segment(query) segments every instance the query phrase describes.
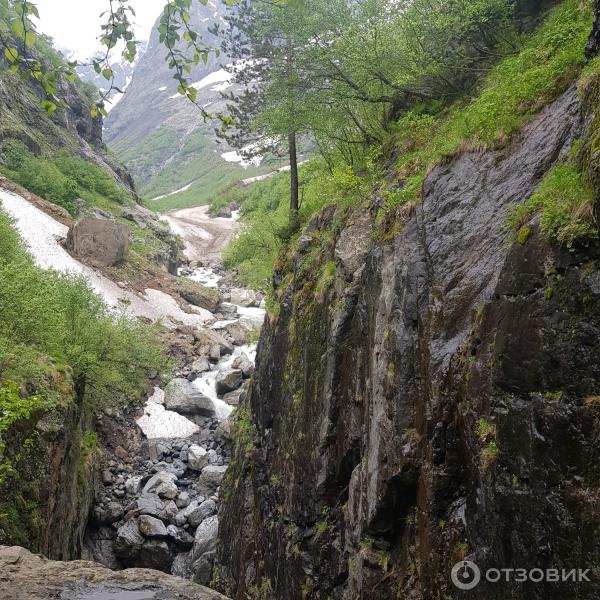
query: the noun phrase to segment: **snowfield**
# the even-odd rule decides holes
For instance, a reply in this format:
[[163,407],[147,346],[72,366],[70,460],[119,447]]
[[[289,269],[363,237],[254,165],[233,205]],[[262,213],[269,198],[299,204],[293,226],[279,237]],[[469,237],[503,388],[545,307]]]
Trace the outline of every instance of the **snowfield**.
[[170,295],[154,289],[146,289],[143,295],[124,289],[94,269],[77,261],[58,242],[67,236],[68,228],[19,196],[13,193],[0,188],[0,205],[8,215],[15,220],[15,225],[35,263],[42,268],[85,277],[93,289],[101,296],[109,306],[114,308],[121,307],[133,316],[145,317],[155,322],[160,320],[168,327],[174,327],[175,320],[192,326],[201,327],[214,322],[214,316],[208,311],[198,308],[191,314],[184,312]]

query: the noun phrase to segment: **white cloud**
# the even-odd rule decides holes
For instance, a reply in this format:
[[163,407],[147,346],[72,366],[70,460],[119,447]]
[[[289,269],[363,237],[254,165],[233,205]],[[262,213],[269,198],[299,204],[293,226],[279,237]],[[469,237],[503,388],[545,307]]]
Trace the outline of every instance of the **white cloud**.
[[[38,7],[40,15],[39,29],[54,38],[56,46],[63,47],[73,50],[77,58],[82,59],[88,58],[100,48],[98,41],[102,20],[100,15],[109,8],[109,0],[34,0]],[[130,5],[134,8],[136,15],[134,19],[136,35],[140,41],[148,38],[153,25],[165,4],[167,0],[130,0]]]

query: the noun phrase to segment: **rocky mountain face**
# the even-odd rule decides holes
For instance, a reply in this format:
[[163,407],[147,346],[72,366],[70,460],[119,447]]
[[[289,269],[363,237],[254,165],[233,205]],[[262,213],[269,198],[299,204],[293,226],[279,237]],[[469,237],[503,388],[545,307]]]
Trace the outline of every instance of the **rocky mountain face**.
[[[481,581],[475,595],[489,600],[510,598],[547,599],[598,597],[600,507],[598,501],[600,350],[600,247],[596,241],[570,251],[540,237],[538,220],[530,222],[531,237],[516,242],[506,229],[507,204],[523,202],[534,191],[546,172],[577,144],[593,181],[598,182],[597,132],[598,84],[566,90],[502,150],[462,153],[435,168],[426,179],[422,204],[404,211],[400,233],[378,243],[374,217],[380,201],[374,198],[373,209],[330,207],[314,218],[299,242],[300,252],[281,261],[273,279],[278,302],[267,320],[259,345],[256,373],[237,424],[237,445],[225,482],[217,552],[220,569],[212,583],[233,597],[389,600],[474,597],[452,585],[452,566],[468,558],[482,569],[592,569],[591,583]],[[329,286],[319,281],[319,265],[335,263],[335,279]]]
[[43,97],[41,89],[31,82],[11,74],[3,66],[0,70],[0,163],[6,142],[13,140],[21,141],[38,157],[42,152],[55,153],[64,150],[88,160],[111,174],[117,182],[135,195],[133,180],[123,165],[110,154],[104,144],[102,136],[103,123],[101,117],[93,118],[90,115],[92,100],[80,86],[61,80],[58,95],[66,101],[51,117],[40,106],[40,102]]
[[[147,49],[135,67],[132,80],[124,96],[111,112],[105,126],[105,140],[130,169],[142,194],[151,199],[179,191],[178,197],[193,197],[196,205],[209,200],[211,194],[233,181],[262,172],[252,168],[245,169],[233,158],[229,161],[220,156],[230,150],[218,144],[214,132],[215,124],[203,120],[197,107],[177,94],[177,84],[165,60],[165,48],[160,42],[156,25],[152,32]],[[211,53],[207,63],[202,62],[189,74],[188,79],[196,83],[199,104],[211,112],[224,111],[225,103],[219,94],[230,87],[229,81],[230,75],[221,66],[229,62],[226,56]],[[209,28],[216,22],[221,20],[227,8],[224,2],[211,1],[206,4],[192,3],[190,26],[207,45],[218,48],[220,41],[209,33]]]

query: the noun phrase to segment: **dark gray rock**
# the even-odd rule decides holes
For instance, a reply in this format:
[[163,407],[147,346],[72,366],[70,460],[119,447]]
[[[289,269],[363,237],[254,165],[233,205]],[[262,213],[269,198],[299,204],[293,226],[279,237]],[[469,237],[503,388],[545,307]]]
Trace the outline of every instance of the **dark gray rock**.
[[229,370],[223,370],[218,372],[216,380],[216,390],[218,395],[222,396],[233,391],[238,389],[242,385],[243,379],[242,371],[238,369],[231,369]]
[[138,520],[138,525],[140,533],[146,537],[167,537],[167,530],[164,524],[160,519],[147,515],[141,515]]
[[180,548],[187,551],[192,549],[194,542],[194,538],[187,532],[183,529],[174,525],[169,525],[167,528],[167,533],[170,540],[172,541]]
[[205,396],[191,383],[187,379],[177,378],[170,382],[165,391],[165,407],[169,410],[188,415],[201,415],[211,417],[215,415],[215,411],[213,403],[211,399]]
[[116,556],[122,559],[130,559],[134,558],[138,555],[145,540],[140,531],[138,525],[137,520],[133,519],[128,521],[117,530],[117,534],[114,543],[114,549]]

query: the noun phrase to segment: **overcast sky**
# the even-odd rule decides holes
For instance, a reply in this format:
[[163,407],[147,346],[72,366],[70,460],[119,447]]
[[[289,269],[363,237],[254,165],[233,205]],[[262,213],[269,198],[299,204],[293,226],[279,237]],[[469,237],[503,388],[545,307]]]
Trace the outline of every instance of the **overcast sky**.
[[[56,46],[68,48],[75,52],[77,58],[82,59],[90,57],[99,47],[98,40],[101,22],[100,14],[106,10],[109,4],[108,0],[34,0],[38,6],[40,17],[39,29],[54,38]],[[136,34],[140,40],[148,38],[152,27],[165,4],[165,0],[130,0],[130,5],[136,10]]]

